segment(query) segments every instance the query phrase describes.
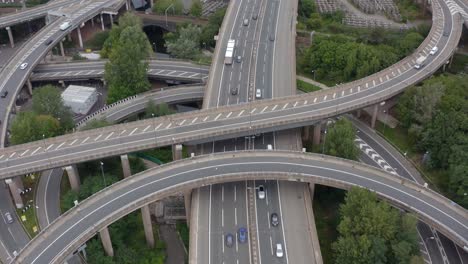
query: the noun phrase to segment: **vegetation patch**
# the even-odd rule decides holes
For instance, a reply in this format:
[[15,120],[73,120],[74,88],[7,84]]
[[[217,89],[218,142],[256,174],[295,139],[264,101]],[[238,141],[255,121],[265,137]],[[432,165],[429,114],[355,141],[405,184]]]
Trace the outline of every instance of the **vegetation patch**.
[[314,85],[298,79],[296,81],[297,89],[301,90],[302,91],[307,93],[317,91],[321,89],[320,87]]
[[180,236],[183,242],[186,249],[190,248],[189,247],[189,229],[185,221],[178,221],[176,224],[176,229]]

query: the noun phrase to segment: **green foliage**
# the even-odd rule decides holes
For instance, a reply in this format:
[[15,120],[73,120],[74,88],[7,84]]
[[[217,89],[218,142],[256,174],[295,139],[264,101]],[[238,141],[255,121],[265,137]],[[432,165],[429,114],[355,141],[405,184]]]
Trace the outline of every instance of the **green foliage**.
[[104,44],[109,37],[110,35],[110,31],[104,31],[102,32],[97,32],[93,37],[93,38],[88,41],[87,42],[85,46],[88,48],[93,49],[100,50],[103,48]]
[[[152,11],[158,14],[165,14],[166,8],[167,10],[167,14],[170,15],[182,15],[183,13],[183,5],[181,0],[156,0]],[[173,5],[172,6],[172,7],[169,6]]]
[[411,32],[407,34],[400,40],[399,45],[399,47],[400,53],[406,56],[412,53],[415,48],[424,40],[424,37],[419,34],[420,33],[415,32]]
[[[150,86],[147,76],[148,63],[143,61],[151,52],[151,46],[146,35],[139,26],[128,26],[121,31],[118,42],[114,43],[110,54],[109,61],[105,67],[105,78],[108,83],[109,87],[107,102],[109,104],[118,101],[122,99],[148,90]],[[111,31],[111,36],[114,34]]]
[[166,103],[162,103],[157,105],[155,105],[153,100],[148,100],[145,111],[145,118],[158,117],[167,115],[175,113],[176,112],[171,109],[169,107]]
[[86,125],[81,128],[82,131],[87,130],[104,127],[111,125],[113,124],[104,119],[95,119],[90,121],[86,123]]
[[200,52],[200,38],[201,30],[198,26],[191,24],[187,24],[186,26],[179,28],[177,34],[171,33],[165,34],[164,38],[166,42],[165,45],[167,49],[168,53],[177,58],[186,59],[193,59],[197,57]]
[[[120,36],[122,32],[125,28],[131,27],[135,27],[142,28],[142,22],[140,18],[131,12],[126,12],[123,16],[119,18],[119,25],[113,25],[112,29],[108,34],[108,36],[104,42],[102,49],[100,53],[102,58],[107,58],[111,55],[112,48],[118,45],[120,40]],[[148,44],[149,46],[149,41]]]
[[226,8],[225,8],[217,10],[214,14],[213,14],[209,16],[208,20],[208,24],[204,26],[201,33],[199,37],[200,39],[200,43],[202,46],[204,42],[207,46],[214,48],[216,43],[213,36],[217,35],[220,28],[222,24],[226,10]]
[[33,90],[32,109],[36,114],[41,115],[49,115],[60,121],[62,131],[66,131],[72,129],[74,125],[73,117],[73,113],[69,107],[65,106],[63,100],[61,96],[61,91],[57,87],[50,85],[46,85]]
[[180,236],[183,242],[186,249],[190,248],[189,247],[189,229],[185,221],[178,221],[176,224],[176,229]]
[[11,140],[12,144],[20,144],[34,141],[39,140],[45,138],[53,137],[61,134],[61,130],[59,121],[53,117],[49,115],[39,115],[33,112],[20,112],[13,121],[11,129]]
[[300,18],[310,18],[310,17],[313,13],[315,10],[315,2],[312,0],[300,0],[298,4],[298,14]]
[[408,0],[396,0],[395,2],[402,17],[402,22],[406,24],[407,20],[413,21],[417,19],[423,19],[424,17],[424,12],[421,7],[419,7],[416,1]]
[[296,81],[297,89],[298,89],[304,92],[309,93],[307,92],[312,92],[320,90],[321,88],[312,84],[306,82],[298,79]]
[[77,52],[73,54],[72,59],[74,61],[88,60],[86,59],[88,58],[81,56],[79,52]]
[[160,160],[161,162],[166,163],[170,162],[173,160],[172,157],[172,151],[171,147],[163,147],[161,148],[148,150],[143,152],[145,154],[156,158]]
[[327,133],[324,137],[325,143],[324,149],[326,154],[353,160],[357,160],[359,155],[359,150],[355,144],[354,141],[356,137],[356,133],[350,121],[346,119],[342,118],[337,121],[329,127],[327,129]]
[[190,9],[190,14],[193,16],[197,17],[201,17],[203,8],[202,4],[200,0],[194,0]]
[[361,188],[354,187],[347,194],[345,198],[345,203],[340,206],[340,210],[341,220],[338,229],[340,236],[337,241],[333,244],[333,248],[336,254],[336,259],[335,263],[340,264],[366,263],[370,264],[377,263],[409,263],[412,258],[418,255],[418,237],[416,227],[417,219],[411,215],[401,214],[387,203],[382,201],[378,201],[376,194]]

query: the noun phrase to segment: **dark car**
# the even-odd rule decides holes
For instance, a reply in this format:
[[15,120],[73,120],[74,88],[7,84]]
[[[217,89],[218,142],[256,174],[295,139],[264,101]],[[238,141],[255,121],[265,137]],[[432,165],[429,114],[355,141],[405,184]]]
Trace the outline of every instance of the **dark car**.
[[233,95],[237,95],[238,93],[238,88],[237,87],[233,87],[231,90],[231,94]]
[[8,91],[4,91],[1,96],[1,98],[6,98],[8,94]]
[[232,234],[228,233],[225,237],[225,242],[227,247],[232,247],[232,246],[234,242],[234,236]]
[[53,39],[50,39],[46,41],[45,44],[46,45],[50,45],[53,41]]
[[242,60],[242,58],[239,54],[236,58],[236,62],[240,63]]
[[252,16],[253,21],[254,20],[257,20],[258,16],[257,12],[256,14],[255,12]]
[[246,243],[247,239],[247,229],[245,228],[239,228],[238,233],[238,239],[240,243]]
[[272,41],[276,40],[275,39],[275,35],[274,34],[270,34],[269,36],[269,40]]
[[277,214],[276,213],[272,213],[271,216],[271,225],[274,226],[278,226],[279,222],[279,219]]

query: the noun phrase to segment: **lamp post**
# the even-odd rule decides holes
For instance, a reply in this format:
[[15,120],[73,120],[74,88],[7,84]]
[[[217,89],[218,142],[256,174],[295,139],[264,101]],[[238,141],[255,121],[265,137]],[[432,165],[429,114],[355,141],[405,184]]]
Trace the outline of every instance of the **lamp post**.
[[100,162],[101,172],[102,174],[104,185],[105,188],[107,186],[105,178],[103,166],[104,164],[101,160]]
[[156,45],[156,43],[155,42],[151,43],[153,44],[154,52],[155,54],[157,52]]
[[166,27],[168,27],[167,12],[170,8],[174,8],[174,4],[171,4],[171,5],[167,7],[165,11],[165,15]]
[[327,129],[325,129],[324,134],[324,141],[322,147],[322,154],[324,154],[324,152],[326,140]]
[[313,75],[313,80],[315,81],[316,80],[315,75],[315,70],[312,70],[311,72]]

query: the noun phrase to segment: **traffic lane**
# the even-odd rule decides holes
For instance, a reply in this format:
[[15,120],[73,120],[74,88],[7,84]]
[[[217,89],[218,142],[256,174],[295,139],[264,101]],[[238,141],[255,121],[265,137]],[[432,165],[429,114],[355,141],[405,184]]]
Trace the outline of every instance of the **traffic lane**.
[[55,219],[60,216],[60,186],[63,173],[63,170],[58,168],[42,172],[36,191],[35,201],[37,218],[39,223],[40,228],[43,229],[51,223]]
[[[213,199],[213,197],[221,197],[221,185],[217,184],[213,185],[210,185],[209,196],[211,200],[210,205],[211,209],[209,214],[210,222],[209,221],[210,229],[210,240],[209,238],[210,251],[211,263],[222,263],[224,258],[223,259],[224,251],[224,243],[223,238],[224,232],[222,224],[222,206],[221,199]],[[218,210],[214,210],[215,207]]]
[[275,181],[259,180],[261,181],[255,181],[255,185],[257,189],[261,184],[265,189],[265,199],[259,199],[258,188],[256,192],[256,205],[259,239],[258,237],[261,259],[262,263],[287,263],[286,258],[285,257],[281,258],[276,257],[276,244],[280,243],[284,246],[283,230],[279,224],[277,227],[271,225],[271,213],[277,213],[280,223],[283,221],[283,217],[279,209],[279,190],[277,186],[277,182]]
[[[137,202],[139,198],[150,193],[154,193],[160,190],[170,188],[184,182],[210,176],[236,172],[258,172],[253,177],[269,177],[260,173],[267,173],[264,166],[268,166],[272,173],[277,172],[295,172],[304,175],[318,175],[352,184],[361,185],[388,196],[393,197],[417,210],[422,210],[425,214],[430,215],[450,228],[463,237],[468,237],[468,228],[459,226],[464,220],[457,214],[451,218],[447,216],[452,214],[451,209],[441,204],[424,193],[414,190],[391,179],[383,178],[379,182],[375,182],[376,174],[383,173],[369,168],[364,170],[343,165],[334,163],[333,159],[328,160],[307,160],[314,157],[295,153],[294,156],[284,157],[284,153],[267,152],[262,156],[258,154],[245,156],[219,155],[219,159],[210,155],[208,160],[199,160],[183,166],[179,163],[165,166],[165,170],[158,170],[159,175],[155,176],[153,170],[143,173],[138,177],[134,176],[131,181],[123,180],[113,188],[112,192],[106,191],[101,192],[102,197],[97,200],[88,200],[85,207],[81,207],[80,211],[68,214],[66,225],[54,225],[53,232],[38,245],[28,247],[35,252],[23,260],[28,263],[33,263],[33,257],[37,256],[38,263],[47,263],[60,252],[60,248],[81,236],[87,227],[95,226],[107,216],[118,212],[129,203]],[[50,251],[42,252],[47,247]]]
[[[209,193],[210,186],[205,186],[194,190],[196,192],[198,192],[198,199],[196,202],[199,208],[198,215],[198,219],[196,219],[198,226],[197,233],[196,258],[199,263],[209,263],[211,257],[209,253],[209,242],[208,244],[210,233],[210,229],[209,220],[207,218],[210,212],[209,204],[210,200]],[[191,248],[195,245],[190,245]]]

